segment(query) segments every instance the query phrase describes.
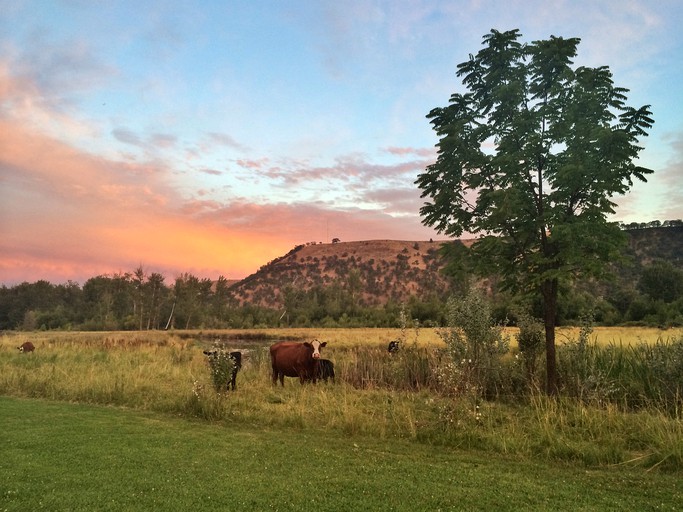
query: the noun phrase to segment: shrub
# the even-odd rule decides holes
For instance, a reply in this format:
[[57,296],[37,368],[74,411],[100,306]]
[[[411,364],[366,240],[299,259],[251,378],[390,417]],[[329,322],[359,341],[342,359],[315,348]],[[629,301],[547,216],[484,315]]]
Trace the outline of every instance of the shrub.
[[541,320],[537,319],[526,313],[521,313],[517,315],[517,324],[519,331],[516,337],[517,342],[524,366],[528,384],[533,387],[536,387],[536,380],[537,362],[544,349],[545,337],[543,324]]
[[462,299],[449,298],[447,305],[447,317],[448,327],[439,331],[439,335],[446,344],[448,356],[445,366],[441,368],[439,375],[447,392],[472,394],[478,399],[483,397],[490,398],[497,394],[501,383],[502,357],[509,349],[509,336],[504,334],[502,325],[497,325],[493,322],[490,304],[476,289]]
[[219,349],[212,355],[208,359],[213,386],[217,393],[226,390],[235,366],[235,361],[230,356],[228,351]]

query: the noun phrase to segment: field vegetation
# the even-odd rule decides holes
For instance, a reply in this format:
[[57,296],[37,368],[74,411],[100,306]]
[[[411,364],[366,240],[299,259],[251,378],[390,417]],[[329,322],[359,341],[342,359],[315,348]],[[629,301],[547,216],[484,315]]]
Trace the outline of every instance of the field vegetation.
[[[324,431],[344,436],[368,436],[382,440],[401,439],[423,445],[463,448],[521,458],[571,462],[590,467],[631,467],[670,472],[683,470],[682,340],[680,331],[653,332],[636,329],[611,333],[600,330],[584,345],[568,330],[566,345],[560,351],[560,368],[563,379],[562,395],[556,399],[544,397],[529,379],[523,357],[513,342],[510,351],[487,363],[497,365],[485,382],[468,379],[465,369],[450,357],[448,344],[436,329],[295,329],[240,331],[57,332],[5,333],[0,338],[0,394],[6,396],[116,406],[229,425],[282,430]],[[335,363],[337,383],[300,386],[296,379],[286,379],[284,388],[271,386],[268,346],[278,339],[305,339],[313,337],[329,342],[322,355]],[[235,392],[216,392],[203,350],[214,345],[243,351],[244,357]],[[33,341],[37,351],[22,355],[15,348],[25,341]],[[385,348],[390,339],[401,340],[401,351],[392,355]]]

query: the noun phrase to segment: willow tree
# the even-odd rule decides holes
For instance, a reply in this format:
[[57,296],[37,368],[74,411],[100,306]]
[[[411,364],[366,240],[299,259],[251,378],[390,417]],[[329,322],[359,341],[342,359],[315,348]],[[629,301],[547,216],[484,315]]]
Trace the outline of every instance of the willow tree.
[[483,38],[483,48],[457,68],[466,91],[452,94],[447,106],[433,109],[427,116],[439,138],[437,160],[415,180],[426,200],[420,211],[425,224],[456,238],[467,232],[478,238],[471,251],[481,273],[498,272],[505,287],[521,292],[539,294],[542,298],[547,370],[547,392],[554,395],[558,389],[555,348],[558,284],[583,276],[599,276],[605,269],[605,263],[618,253],[624,238],[616,223],[607,220],[616,207],[612,197],[628,192],[635,179],[643,181],[652,171],[635,164],[641,148],[637,141],[653,124],[648,105],[637,109],[626,105],[627,89],[615,87],[609,67],[577,67],[573,65],[580,39],[555,37],[523,44],[518,30],[503,32],[493,30]]

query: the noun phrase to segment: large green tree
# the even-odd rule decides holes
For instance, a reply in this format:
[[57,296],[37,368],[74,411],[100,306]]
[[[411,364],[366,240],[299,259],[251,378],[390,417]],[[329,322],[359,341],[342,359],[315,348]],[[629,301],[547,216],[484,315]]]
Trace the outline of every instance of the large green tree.
[[615,87],[609,67],[574,67],[573,62],[580,39],[556,37],[524,44],[518,29],[505,32],[493,30],[483,38],[483,48],[457,68],[466,91],[452,94],[448,106],[433,109],[427,116],[439,137],[437,161],[419,175],[416,182],[427,199],[421,209],[424,223],[456,238],[467,232],[479,238],[471,249],[481,272],[497,271],[508,288],[528,293],[539,293],[542,299],[546,340],[547,392],[554,395],[558,389],[555,349],[558,286],[562,280],[601,273],[624,241],[617,224],[607,220],[616,206],[612,198],[629,190],[635,178],[643,181],[651,171],[634,163],[641,149],[637,142],[653,124],[648,105],[637,109],[625,105],[627,89]]

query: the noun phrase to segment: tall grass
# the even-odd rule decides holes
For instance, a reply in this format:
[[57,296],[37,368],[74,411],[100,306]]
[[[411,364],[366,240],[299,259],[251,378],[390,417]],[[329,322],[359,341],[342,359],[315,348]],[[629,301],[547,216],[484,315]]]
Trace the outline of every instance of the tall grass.
[[660,338],[653,344],[641,343],[627,346],[612,343],[606,346],[580,339],[567,344],[559,353],[559,366],[563,379],[563,392],[567,395],[595,405],[610,404],[628,410],[655,409],[666,413],[676,418],[683,419],[683,337],[669,341]]
[[[406,343],[398,354],[388,354],[385,344],[328,344],[322,355],[335,363],[338,384],[300,385],[297,379],[286,379],[284,388],[271,385],[268,341],[240,346],[229,336],[221,335],[226,348],[243,349],[243,366],[238,375],[236,392],[216,392],[203,350],[208,342],[198,333],[180,336],[176,333],[43,333],[0,336],[0,395],[38,397],[53,400],[110,405],[154,411],[212,422],[236,422],[258,428],[332,430],[351,436],[412,439],[416,442],[493,451],[518,456],[577,461],[587,465],[631,465],[677,471],[683,470],[683,422],[672,382],[668,380],[678,369],[669,358],[671,343],[662,342],[646,348],[604,348],[589,343],[583,355],[590,368],[605,368],[606,382],[631,382],[632,396],[640,396],[647,389],[658,389],[660,399],[644,401],[637,410],[609,400],[590,399],[590,371],[572,388],[566,383],[567,398],[553,400],[531,393],[519,383],[524,382],[524,366],[513,355],[504,359],[505,376],[500,381],[506,383],[497,400],[484,401],[441,393],[439,375],[444,363],[444,347]],[[35,353],[20,354],[15,347],[31,339],[37,346]],[[618,369],[630,371],[631,379],[616,380]],[[646,370],[656,363],[664,366],[653,375]]]

